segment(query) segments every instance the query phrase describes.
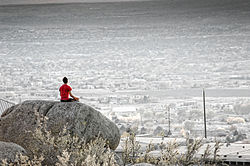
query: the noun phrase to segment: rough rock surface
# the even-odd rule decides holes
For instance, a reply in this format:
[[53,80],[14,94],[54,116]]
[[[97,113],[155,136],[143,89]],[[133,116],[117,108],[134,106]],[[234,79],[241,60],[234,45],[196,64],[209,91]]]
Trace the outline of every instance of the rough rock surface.
[[145,163],[137,163],[139,164],[130,165],[133,166],[156,166],[151,164]]
[[120,135],[119,130],[115,124],[107,118],[97,111],[91,107],[82,103],[77,102],[73,102],[67,103],[67,102],[43,101],[38,101],[26,101],[20,104],[14,106],[8,109],[1,115],[0,122],[0,141],[8,141],[13,142],[25,148],[29,154],[35,154],[34,149],[37,143],[36,138],[32,134],[38,126],[37,115],[47,117],[46,123],[47,125],[47,130],[51,132],[53,136],[55,136],[62,131],[65,126],[68,132],[75,134],[82,138],[88,142],[93,139],[99,135],[103,138],[107,140],[111,149],[116,149],[119,143],[120,139]]
[[13,163],[15,161],[16,157],[16,155],[20,154],[25,155],[26,153],[25,149],[24,149],[20,146],[14,143],[6,142],[1,142],[0,140],[0,163],[1,165],[1,161],[6,159],[8,161],[6,162]]

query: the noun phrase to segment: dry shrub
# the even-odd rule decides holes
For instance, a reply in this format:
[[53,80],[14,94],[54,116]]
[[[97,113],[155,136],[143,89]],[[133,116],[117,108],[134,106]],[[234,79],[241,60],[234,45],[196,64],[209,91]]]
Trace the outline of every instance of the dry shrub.
[[140,153],[139,151],[141,147],[137,141],[136,140],[135,134],[134,133],[130,133],[128,137],[126,137],[124,144],[122,147],[123,148],[122,159],[124,163],[124,166],[128,163],[136,163],[136,159],[138,158]]
[[[76,134],[72,135],[67,131],[66,127],[64,127],[62,132],[59,133],[57,137],[53,137],[51,133],[50,132],[46,130],[46,126],[40,128],[38,127],[35,133],[36,138],[37,138],[48,147],[52,147],[52,149],[56,150],[60,153],[57,156],[58,162],[55,164],[58,166],[79,166],[83,165],[90,166],[110,166],[117,165],[115,160],[114,157],[114,153],[107,145],[107,141],[100,137],[101,136],[96,137],[96,139],[92,140],[88,143],[82,138],[78,137]],[[46,125],[46,123],[42,124]]]
[[222,143],[221,145],[219,141],[216,141],[214,147],[213,157],[213,161],[212,162],[216,164],[221,162],[221,158],[220,160],[218,153],[219,152],[222,145]]
[[[123,158],[124,165],[128,164],[141,163],[146,163],[158,165],[162,166],[175,165],[183,166],[196,165],[222,165],[218,154],[221,145],[217,140],[214,146],[208,145],[200,158],[196,157],[198,156],[197,154],[203,144],[201,139],[196,139],[192,141],[191,142],[189,138],[186,139],[186,152],[183,154],[180,153],[178,149],[180,145],[175,141],[171,141],[166,144],[162,142],[160,146],[161,148],[160,156],[156,157],[153,156],[149,154],[151,151],[155,150],[153,145],[152,142],[148,145],[146,150],[142,155],[138,155],[139,153],[140,147],[136,141],[135,140],[135,136],[136,135],[132,134],[130,136],[125,139],[125,142],[123,146]],[[139,150],[136,153],[135,150]]]
[[155,157],[154,157],[149,154],[150,152],[155,150],[154,144],[152,144],[152,140],[146,147],[146,151],[140,155],[140,157],[135,161],[138,163],[143,163],[141,162],[150,163],[154,163],[154,161],[156,161]]
[[212,153],[212,149],[211,145],[207,145],[205,150],[204,153],[203,155],[202,153],[201,160],[201,164],[205,165],[205,163],[209,162],[209,157],[210,157]]
[[[51,132],[47,130],[46,118],[38,114],[37,117],[37,123],[38,125],[33,135],[36,139],[38,144],[42,145],[42,146],[47,148],[37,148],[41,146],[37,146],[32,153],[36,154],[40,154],[39,158],[35,156],[30,158],[26,156],[19,154],[14,162],[10,163],[7,162],[7,159],[1,161],[5,164],[4,166],[20,165],[25,166],[38,166],[43,165],[43,161],[46,156],[48,157],[49,153],[55,152],[58,154],[55,163],[56,166],[113,166],[117,166],[115,159],[115,154],[107,145],[107,141],[99,136],[92,140],[88,143],[82,138],[81,138],[76,135],[69,134],[65,126],[62,132],[59,133],[57,137],[52,136]],[[26,132],[31,132],[30,130]]]
[[164,149],[161,150],[161,154],[160,159],[158,164],[162,166],[175,164],[178,163],[179,153],[178,149],[177,149],[179,145],[175,142],[177,141],[170,142],[172,141],[168,142]]
[[[118,165],[115,160],[115,153],[107,146],[107,142],[99,136],[95,139],[87,143],[76,135],[69,134],[64,126],[63,132],[60,132],[58,137],[52,136],[51,132],[46,130],[46,118],[39,115],[38,118],[38,125],[34,135],[39,143],[49,148],[51,152],[56,150],[58,154],[56,160],[56,166],[116,166]],[[206,148],[201,158],[197,158],[197,153],[202,145],[202,140],[195,140],[191,142],[188,137],[186,143],[186,153],[180,154],[178,150],[179,146],[175,141],[165,144],[162,142],[160,146],[161,150],[159,157],[151,156],[149,153],[155,149],[152,143],[148,144],[146,151],[144,153],[140,153],[141,147],[137,141],[134,133],[130,133],[128,137],[125,139],[123,147],[122,159],[125,166],[126,164],[145,163],[155,164],[160,166],[175,165],[187,166],[190,165],[219,165],[221,162],[218,153],[221,145],[217,140],[213,148],[209,144]],[[19,154],[13,163],[8,163],[7,160],[1,160],[3,166],[12,166],[16,165],[29,166],[40,166],[48,152],[41,149],[37,149],[36,154],[40,153],[41,157],[34,156],[31,158]]]
[[44,159],[42,156],[39,158],[35,156],[33,157],[35,158],[31,159],[27,156],[21,154],[17,154],[14,161],[12,162],[11,162],[6,159],[5,159],[0,162],[2,166],[20,166],[18,165],[25,166],[42,166],[42,162]]
[[185,166],[199,164],[200,162],[200,160],[196,157],[195,156],[202,145],[202,141],[201,139],[190,141],[189,137],[188,139],[187,137],[186,142],[187,152],[183,154],[180,156],[180,160],[179,162],[183,165]]
[[86,158],[82,164],[82,165],[93,166],[113,166],[117,165],[115,159],[114,152],[110,150],[112,149],[106,147],[107,145],[105,141],[105,140],[100,137],[99,137],[93,141],[87,144],[87,147],[85,151]]

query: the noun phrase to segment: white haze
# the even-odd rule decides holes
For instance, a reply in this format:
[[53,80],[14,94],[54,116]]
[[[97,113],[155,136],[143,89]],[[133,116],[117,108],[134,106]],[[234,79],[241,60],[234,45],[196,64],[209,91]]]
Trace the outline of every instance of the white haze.
[[135,1],[147,1],[145,0],[0,0],[0,5],[14,5],[31,4],[52,4],[69,3],[89,3],[106,2],[118,2]]

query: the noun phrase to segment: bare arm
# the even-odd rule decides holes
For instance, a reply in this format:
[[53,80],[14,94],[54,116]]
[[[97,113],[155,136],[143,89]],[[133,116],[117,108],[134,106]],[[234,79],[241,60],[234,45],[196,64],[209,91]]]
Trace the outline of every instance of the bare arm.
[[69,92],[70,96],[75,100],[79,101],[78,100],[80,99],[74,96],[73,95],[70,90]]

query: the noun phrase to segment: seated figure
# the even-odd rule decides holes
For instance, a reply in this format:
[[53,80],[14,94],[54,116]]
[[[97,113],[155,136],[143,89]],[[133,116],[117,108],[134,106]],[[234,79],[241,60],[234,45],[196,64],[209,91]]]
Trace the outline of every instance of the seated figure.
[[[59,88],[61,98],[61,102],[68,102],[79,101],[79,98],[76,97],[72,95],[71,90],[72,92],[72,88],[68,85],[67,86],[68,80],[65,76],[63,79],[64,84]],[[69,94],[70,96],[73,98],[69,98]]]

